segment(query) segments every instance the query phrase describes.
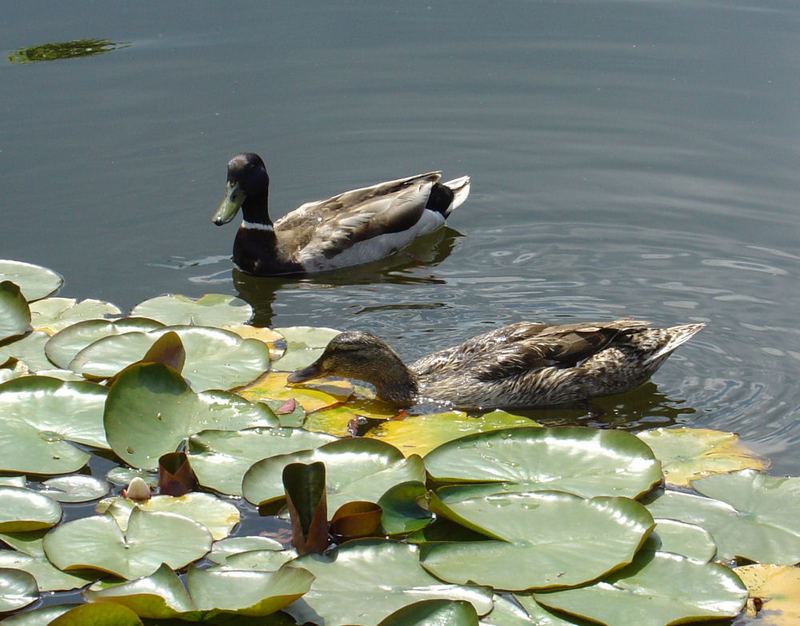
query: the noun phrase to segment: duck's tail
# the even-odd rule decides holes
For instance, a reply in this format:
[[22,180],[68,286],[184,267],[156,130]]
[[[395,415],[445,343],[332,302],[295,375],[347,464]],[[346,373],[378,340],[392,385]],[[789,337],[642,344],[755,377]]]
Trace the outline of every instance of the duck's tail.
[[433,187],[425,208],[441,213],[446,218],[467,199],[470,189],[470,180],[469,176],[463,176],[444,183],[436,183]]
[[644,360],[644,364],[650,363],[659,359],[665,358],[678,347],[690,339],[706,325],[703,323],[697,323],[672,327],[666,330],[668,338],[665,344],[651,354]]

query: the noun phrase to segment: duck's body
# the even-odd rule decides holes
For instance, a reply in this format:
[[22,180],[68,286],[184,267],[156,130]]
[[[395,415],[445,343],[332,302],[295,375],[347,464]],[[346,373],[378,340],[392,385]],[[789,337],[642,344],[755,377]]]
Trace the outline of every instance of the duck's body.
[[625,319],[607,322],[560,325],[520,322],[476,336],[460,345],[434,353],[406,366],[384,342],[368,333],[353,331],[342,333],[332,340],[320,358],[312,365],[289,376],[290,383],[325,375],[334,375],[360,379],[373,384],[378,397],[402,407],[428,400],[466,409],[517,408],[562,405],[630,390],[644,383],[673,351],[700,330],[705,324],[692,324],[663,329],[648,327],[646,322]]
[[262,160],[254,153],[243,153],[232,158],[229,163],[226,196],[212,220],[219,225],[229,222],[241,207],[244,218],[234,240],[233,259],[238,268],[247,273],[258,275],[304,274],[337,269],[374,261],[391,255],[410,244],[413,240],[442,226],[447,216],[465,200],[469,192],[470,182],[468,176],[440,184],[441,172],[433,172],[387,182],[345,192],[328,199],[304,204],[273,223],[268,213],[268,192],[269,178]]

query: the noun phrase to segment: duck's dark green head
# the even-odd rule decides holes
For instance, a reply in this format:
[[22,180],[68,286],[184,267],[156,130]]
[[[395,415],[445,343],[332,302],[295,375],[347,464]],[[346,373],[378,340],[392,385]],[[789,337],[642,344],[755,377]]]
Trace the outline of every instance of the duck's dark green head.
[[[266,196],[269,184],[269,178],[263,161],[256,153],[242,153],[233,157],[228,163],[228,168],[225,197],[213,217],[213,222],[219,226],[232,220],[238,211],[249,198],[263,197],[258,208],[261,212],[266,212]],[[263,219],[270,219],[265,215]]]

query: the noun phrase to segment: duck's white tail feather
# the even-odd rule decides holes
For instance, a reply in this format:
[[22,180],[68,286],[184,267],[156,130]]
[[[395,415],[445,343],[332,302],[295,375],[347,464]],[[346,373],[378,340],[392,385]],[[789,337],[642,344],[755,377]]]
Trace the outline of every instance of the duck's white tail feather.
[[442,183],[452,190],[454,194],[453,200],[446,214],[447,215],[466,201],[470,191],[470,176],[464,176]]
[[690,339],[706,325],[703,323],[697,323],[678,326],[667,329],[667,332],[671,335],[669,339],[662,347],[651,354],[645,359],[644,364],[648,363],[668,355],[678,347]]

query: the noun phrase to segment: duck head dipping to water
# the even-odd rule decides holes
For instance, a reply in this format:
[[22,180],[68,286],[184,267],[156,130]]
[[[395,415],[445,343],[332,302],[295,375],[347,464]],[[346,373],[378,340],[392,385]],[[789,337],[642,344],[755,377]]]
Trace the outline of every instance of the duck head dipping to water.
[[415,239],[442,226],[451,212],[466,200],[470,189],[470,178],[465,176],[445,183],[440,182],[441,172],[433,172],[381,183],[345,192],[324,200],[306,203],[272,223],[268,209],[269,177],[262,159],[255,153],[241,153],[229,160],[225,196],[213,218],[215,224],[222,225],[232,220],[241,208],[243,219],[234,241],[233,261],[242,272],[259,275],[307,274],[371,262],[391,255],[407,246]]
[[646,382],[674,350],[703,328],[704,324],[690,324],[663,329],[650,327],[643,321],[623,319],[614,321],[556,325],[541,323],[519,322],[476,336],[460,345],[433,353],[407,366],[385,342],[369,333],[357,331],[344,332],[333,338],[314,364],[290,374],[288,382],[297,383],[327,375],[358,379],[374,385],[377,396],[400,407],[407,407],[419,401],[433,401],[464,409],[518,408],[562,405],[630,390]]

